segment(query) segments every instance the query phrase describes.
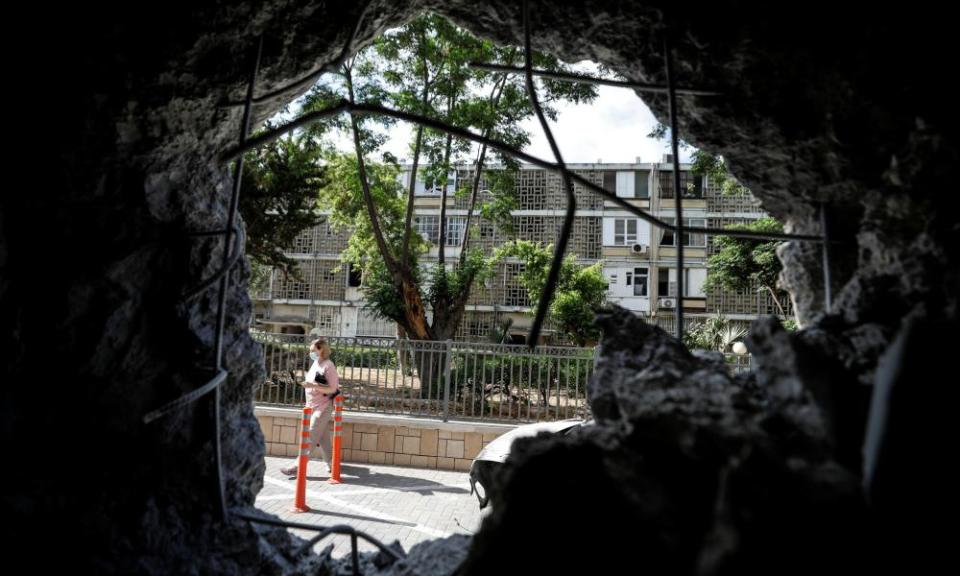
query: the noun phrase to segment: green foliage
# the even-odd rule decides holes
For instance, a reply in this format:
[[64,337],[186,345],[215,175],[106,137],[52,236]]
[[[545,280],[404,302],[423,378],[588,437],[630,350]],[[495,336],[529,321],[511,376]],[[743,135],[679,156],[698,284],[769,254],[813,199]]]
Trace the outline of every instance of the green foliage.
[[[752,282],[764,287],[775,288],[778,275],[782,267],[775,253],[778,242],[771,240],[757,240],[718,235],[714,240],[719,252],[708,259],[709,274],[703,288],[708,291],[723,288],[735,290],[746,289]],[[727,226],[727,229],[783,233],[782,224],[769,216],[750,223]]]
[[327,174],[320,162],[324,149],[311,138],[300,135],[282,138],[245,155],[239,209],[246,225],[247,238],[246,251],[251,260],[262,266],[278,267],[289,273],[297,275],[296,262],[283,254],[301,232],[319,223],[322,217],[316,213],[318,192],[327,182]]
[[733,321],[718,313],[717,315],[706,319],[685,331],[683,341],[690,350],[697,349],[710,350],[724,352],[730,352],[733,344],[743,338],[748,332],[747,327],[739,322]]
[[750,194],[750,190],[741,185],[730,174],[726,164],[722,156],[716,156],[701,150],[696,150],[693,154],[693,160],[692,171],[697,174],[707,176],[715,185],[719,187],[722,195],[729,196],[742,196]]
[[507,315],[501,319],[498,325],[492,327],[486,340],[492,343],[501,344],[507,343],[509,338],[509,330],[513,324],[513,319]]
[[492,275],[497,259],[486,257],[480,249],[473,248],[460,256],[463,260],[462,265],[442,268],[436,265],[429,287],[429,299],[434,302],[442,292],[456,294],[465,291],[469,292],[470,286],[477,282],[482,282]]
[[[503,47],[479,38],[439,16],[427,14],[385,34],[346,62],[335,79],[323,78],[299,103],[303,113],[326,109],[342,101],[383,105],[442,120],[456,126],[478,131],[519,148],[530,141],[522,122],[533,114],[522,77],[478,70],[467,65],[471,60],[514,65],[521,63],[522,51],[515,47]],[[438,267],[421,277],[416,263],[428,247],[421,237],[409,228],[407,208],[410,191],[399,189],[395,158],[383,153],[379,165],[366,159],[382,149],[392,119],[368,116],[342,117],[330,118],[303,130],[299,137],[320,147],[331,130],[349,134],[355,141],[354,155],[327,155],[328,182],[323,185],[323,207],[333,211],[333,224],[353,230],[341,260],[363,269],[365,295],[379,315],[402,322],[409,307],[400,291],[400,278],[415,280],[421,298],[434,304],[434,320],[461,312],[472,284],[490,274],[495,258],[486,258],[478,251],[468,249],[454,268]],[[477,146],[431,129],[418,130],[410,151],[421,172],[418,178],[428,185],[445,185],[451,164],[465,161]],[[477,207],[483,217],[509,233],[516,204],[513,185],[517,163],[493,151],[491,155],[508,168],[491,173],[488,179],[491,200]],[[547,116],[556,119],[556,102],[592,102],[598,92],[593,85],[541,80],[540,98]],[[551,55],[534,54],[534,67],[565,71],[568,67]],[[482,172],[486,158],[485,147],[477,153],[476,170]],[[361,192],[369,186],[374,206],[372,213]],[[384,243],[377,241],[373,219],[379,221]],[[404,238],[410,238],[411,248],[403,254]],[[366,167],[366,177],[359,175],[360,167]],[[476,191],[465,188],[460,194],[472,194]],[[475,229],[479,219],[473,218],[470,226]]]
[[[729,172],[725,161],[722,156],[715,155],[700,149],[694,149],[692,156],[692,172],[699,175],[706,176],[720,189],[722,195],[732,196],[750,195],[749,189],[739,184]],[[670,129],[662,123],[658,123],[646,137],[658,140],[668,140],[670,133]],[[677,146],[681,149],[688,149],[692,147],[680,138]]]
[[[371,223],[364,203],[356,156],[346,154],[330,155],[328,164],[329,182],[320,192],[321,206],[332,211],[331,222],[336,229],[346,228],[351,231],[347,247],[341,254],[341,261],[361,270],[363,275],[362,290],[370,305],[379,316],[397,320],[403,317],[404,304],[376,243]],[[398,166],[389,164],[367,163],[366,170],[370,192],[377,207],[380,225],[388,245],[394,247],[393,257],[399,259],[404,227],[405,204],[398,178]],[[413,248],[408,256],[411,273],[416,274],[418,256],[427,250],[426,242],[418,235],[412,235],[411,240]]]
[[[779,242],[772,240],[758,240],[725,236],[717,236],[714,241],[719,252],[708,259],[708,275],[703,289],[708,292],[722,289],[741,290],[747,289],[753,283],[760,289],[768,291],[783,315],[783,308],[779,300],[784,296],[777,291],[777,281],[782,265],[774,252]],[[769,216],[749,223],[728,226],[727,229],[746,230],[760,232],[783,233],[783,225]]]
[[545,356],[517,356],[509,354],[454,354],[451,361],[451,383],[454,388],[478,389],[487,386],[509,387],[515,392],[525,392],[524,396],[539,404],[545,399],[548,388],[553,393],[562,389],[572,396],[583,395],[586,390],[585,385],[592,370],[593,349],[588,349],[580,356],[561,359]]
[[358,368],[373,368],[390,369],[398,367],[398,357],[396,351],[392,348],[375,347],[358,345],[349,345],[339,344],[331,348],[331,354],[330,358],[336,366],[343,368],[347,367]]
[[[582,346],[599,338],[599,331],[593,324],[594,313],[604,305],[608,283],[602,272],[603,261],[584,267],[576,264],[576,256],[571,254],[563,260],[554,297],[549,309],[549,318],[575,343]],[[500,247],[496,252],[498,258],[511,257],[517,258],[525,265],[518,279],[526,290],[533,309],[537,307],[545,287],[553,251],[553,245],[544,246],[530,241],[517,240]]]
[[501,170],[489,170],[484,175],[491,199],[481,205],[480,214],[483,219],[493,223],[495,227],[509,236],[514,236],[512,212],[517,209],[519,205],[516,195],[516,187],[517,169],[506,168]]
[[248,280],[248,289],[251,294],[251,296],[258,293],[265,293],[269,288],[272,268],[260,263],[254,259],[250,259],[250,276]]

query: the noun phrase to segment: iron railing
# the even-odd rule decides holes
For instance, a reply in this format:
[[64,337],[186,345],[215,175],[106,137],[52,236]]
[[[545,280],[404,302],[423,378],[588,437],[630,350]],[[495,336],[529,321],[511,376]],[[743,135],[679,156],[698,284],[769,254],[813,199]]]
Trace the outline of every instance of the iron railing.
[[[331,359],[337,367],[347,411],[406,415],[440,419],[475,420],[520,423],[590,417],[585,389],[595,367],[597,348],[554,347],[540,346],[535,351],[524,345],[444,341],[417,341],[387,338],[328,337],[332,352]],[[302,382],[309,363],[306,353],[311,336],[252,332],[256,340],[262,344],[267,378],[255,391],[257,404],[276,406],[302,406],[304,401]]]
[[[598,358],[598,347],[590,348],[540,346],[533,351],[528,346],[458,341],[416,341],[392,338],[326,337],[331,346],[331,359],[336,366],[345,398],[344,405],[347,411],[402,415],[426,418],[521,423],[590,417],[586,388]],[[304,389],[300,385],[310,364],[306,351],[313,336],[250,332],[262,346],[267,377],[255,390],[256,404],[267,406],[300,407],[304,402]],[[752,365],[750,356],[725,353],[724,357],[732,374],[748,371]],[[671,333],[677,332],[673,316],[646,319]],[[687,329],[703,319],[684,318]]]

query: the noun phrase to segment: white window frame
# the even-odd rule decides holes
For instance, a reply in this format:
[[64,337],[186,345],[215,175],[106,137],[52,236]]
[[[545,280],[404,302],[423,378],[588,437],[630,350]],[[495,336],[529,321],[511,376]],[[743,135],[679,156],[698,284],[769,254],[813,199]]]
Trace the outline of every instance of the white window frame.
[[428,242],[436,245],[439,241],[439,215],[431,214],[419,214],[414,217],[415,230]]
[[[445,243],[446,247],[457,247],[461,245],[463,241],[466,222],[466,216],[448,216],[446,219],[447,222],[446,227]],[[453,233],[456,229],[456,234]],[[453,224],[456,222],[455,227]]]
[[[414,196],[429,196],[431,197],[442,195],[442,186],[437,185],[427,188],[425,182],[419,177],[424,173],[418,169],[418,176],[414,190]],[[456,171],[453,170],[448,173],[447,180],[447,190],[448,194],[453,194],[456,189]],[[408,171],[406,181],[409,182],[409,173]]]
[[[638,224],[637,219],[627,218],[614,218],[614,245],[619,246],[630,246],[638,242]],[[617,231],[618,225],[622,225],[622,232]],[[632,227],[633,229],[632,233],[628,230]]]
[[634,171],[617,171],[615,176],[616,182],[615,186],[616,190],[616,197],[635,198],[635,180],[636,176]]
[[[702,248],[706,248],[706,235],[702,233],[686,233],[689,241],[684,244],[685,247]],[[699,227],[701,228],[706,226],[706,220],[703,218],[684,218],[684,227]],[[693,242],[697,240],[697,244]]]

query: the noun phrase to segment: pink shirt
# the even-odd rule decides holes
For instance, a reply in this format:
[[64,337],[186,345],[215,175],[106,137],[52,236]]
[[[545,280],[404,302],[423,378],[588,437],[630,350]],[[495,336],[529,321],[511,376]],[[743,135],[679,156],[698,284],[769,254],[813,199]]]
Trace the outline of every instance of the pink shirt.
[[[328,359],[322,362],[314,361],[306,376],[305,380],[309,382],[314,382],[315,375],[319,372],[325,376],[327,380],[327,384],[330,388],[328,393],[332,393],[339,389],[339,376],[332,361]],[[318,388],[305,388],[306,396],[306,405],[317,411],[323,411],[331,401],[327,393]]]

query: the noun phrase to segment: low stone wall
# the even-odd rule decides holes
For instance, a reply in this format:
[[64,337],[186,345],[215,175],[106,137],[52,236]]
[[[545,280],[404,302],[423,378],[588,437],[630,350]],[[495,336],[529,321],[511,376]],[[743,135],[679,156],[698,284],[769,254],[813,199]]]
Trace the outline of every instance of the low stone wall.
[[[469,470],[474,457],[491,441],[506,432],[515,429],[515,425],[465,422],[445,422],[420,418],[344,412],[343,462],[382,464],[446,470]],[[256,406],[255,411],[265,439],[267,455],[294,457],[299,453],[299,428],[303,413],[299,409]],[[321,459],[316,451],[312,459]]]

